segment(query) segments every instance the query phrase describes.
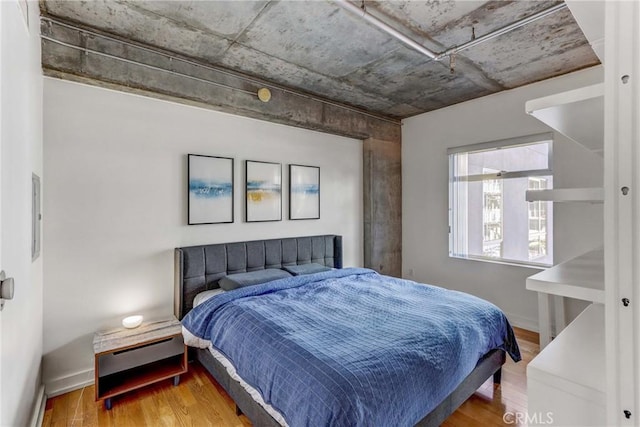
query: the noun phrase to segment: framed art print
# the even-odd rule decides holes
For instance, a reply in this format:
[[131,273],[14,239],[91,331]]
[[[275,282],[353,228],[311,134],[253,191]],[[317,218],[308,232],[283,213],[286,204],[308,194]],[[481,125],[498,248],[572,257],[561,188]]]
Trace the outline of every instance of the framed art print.
[[234,158],[229,158],[189,154],[188,159],[188,225],[202,224],[229,223],[234,222],[234,208],[233,204],[234,194]]
[[312,219],[320,219],[320,168],[315,166],[289,165],[289,220]]
[[282,193],[281,189],[282,165],[278,163],[263,162],[246,160],[245,164],[246,188],[245,192],[246,200],[246,222],[279,221],[282,219]]

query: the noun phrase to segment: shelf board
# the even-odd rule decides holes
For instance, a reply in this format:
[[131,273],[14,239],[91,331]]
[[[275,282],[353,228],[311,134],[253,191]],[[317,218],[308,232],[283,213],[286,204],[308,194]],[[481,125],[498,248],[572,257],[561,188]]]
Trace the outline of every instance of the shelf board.
[[597,249],[547,269],[526,279],[526,289],[539,292],[604,304],[604,249]]
[[175,356],[151,363],[144,366],[113,374],[104,377],[100,377],[99,384],[96,385],[97,389],[96,400],[110,398],[138,388],[158,382],[187,372],[186,359],[185,354]]
[[588,307],[530,362],[527,368],[527,378],[536,380],[593,402],[604,402],[606,386],[605,366],[604,306],[600,304],[593,304]]
[[581,202],[602,203],[604,200],[604,188],[570,188],[568,189],[533,190],[527,190],[525,198],[527,202],[540,201],[565,202]]
[[604,131],[604,85],[602,83],[531,100],[526,102],[525,106],[526,112],[562,134],[592,151],[602,155],[603,151]]

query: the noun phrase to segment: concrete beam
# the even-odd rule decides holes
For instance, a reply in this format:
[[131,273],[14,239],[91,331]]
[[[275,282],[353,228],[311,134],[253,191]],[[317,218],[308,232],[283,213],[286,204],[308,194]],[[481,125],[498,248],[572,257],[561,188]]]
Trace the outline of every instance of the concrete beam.
[[[309,94],[302,93],[250,76],[202,63],[175,53],[121,39],[116,36],[56,20],[49,20],[45,17],[42,22],[42,64],[45,75],[81,82],[212,109],[238,115],[364,140],[364,166],[365,266],[387,274],[401,275],[401,223],[400,124],[398,120],[379,116]],[[264,103],[257,98],[257,89],[268,86],[272,94],[270,102]]]
[[[400,138],[400,120],[372,114],[362,110],[289,89],[251,76],[203,63],[176,53],[137,43],[130,42],[97,30],[86,29],[76,25],[64,24],[44,18],[42,22],[42,64],[46,75],[93,83],[100,86],[117,87],[124,91],[148,94],[152,96],[200,106],[226,112],[334,134],[362,139],[375,135],[381,138]],[[257,97],[257,89],[267,86],[273,95],[269,103],[263,103]]]

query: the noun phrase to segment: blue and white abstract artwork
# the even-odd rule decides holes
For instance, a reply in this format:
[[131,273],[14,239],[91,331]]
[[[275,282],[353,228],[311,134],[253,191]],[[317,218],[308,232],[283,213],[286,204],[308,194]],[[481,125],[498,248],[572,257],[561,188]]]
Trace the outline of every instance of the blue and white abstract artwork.
[[320,219],[320,168],[313,166],[289,165],[289,190],[290,195],[289,200],[289,219],[293,220],[302,219]]
[[188,154],[188,161],[188,221],[190,225],[197,224],[230,223],[234,221],[233,199],[234,193],[233,158],[228,158],[198,155]]
[[280,221],[282,218],[282,196],[281,185],[282,169],[281,164],[277,163],[250,161],[246,161],[245,165],[246,171],[246,222],[273,221]]

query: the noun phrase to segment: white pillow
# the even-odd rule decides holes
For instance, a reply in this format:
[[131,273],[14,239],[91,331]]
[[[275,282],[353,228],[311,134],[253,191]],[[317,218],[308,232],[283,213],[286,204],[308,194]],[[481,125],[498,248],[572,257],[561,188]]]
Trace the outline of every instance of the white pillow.
[[226,291],[220,288],[216,289],[215,289],[202,292],[196,295],[193,302],[193,306],[194,308],[203,303],[209,299],[214,296],[222,293]]

